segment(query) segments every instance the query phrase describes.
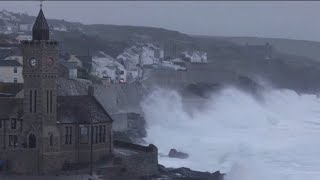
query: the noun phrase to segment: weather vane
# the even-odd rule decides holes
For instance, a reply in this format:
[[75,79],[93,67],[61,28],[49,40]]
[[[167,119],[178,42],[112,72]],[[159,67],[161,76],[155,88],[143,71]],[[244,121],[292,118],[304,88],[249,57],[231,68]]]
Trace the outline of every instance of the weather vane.
[[40,7],[42,10],[42,4],[43,0],[40,0]]

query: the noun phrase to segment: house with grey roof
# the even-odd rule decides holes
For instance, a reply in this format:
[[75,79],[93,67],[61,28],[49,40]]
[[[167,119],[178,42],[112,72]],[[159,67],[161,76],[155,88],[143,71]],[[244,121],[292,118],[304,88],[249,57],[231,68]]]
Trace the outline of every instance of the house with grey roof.
[[22,66],[18,61],[14,60],[0,60],[0,82],[9,83],[22,83],[24,82],[22,74]]

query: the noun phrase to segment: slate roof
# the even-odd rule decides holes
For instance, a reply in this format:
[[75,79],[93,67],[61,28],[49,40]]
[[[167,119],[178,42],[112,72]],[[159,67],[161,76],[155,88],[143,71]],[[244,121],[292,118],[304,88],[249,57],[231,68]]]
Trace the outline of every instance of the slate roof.
[[33,31],[33,40],[49,40],[49,27],[45,17],[43,13],[42,9],[41,9],[34,24],[32,31]]
[[63,60],[60,60],[59,63],[70,70],[71,69],[77,69],[77,63],[75,62],[67,62]]
[[2,66],[3,67],[7,66],[12,67],[22,66],[18,61],[14,60],[1,60],[0,58],[0,68]]
[[18,93],[23,89],[23,84],[21,83],[0,83],[0,97],[3,96],[14,96]]
[[13,50],[11,49],[0,49],[0,58],[3,59],[13,54]]
[[86,95],[82,95],[84,96],[58,96],[57,99],[58,106],[57,109],[57,117],[58,115],[57,121],[61,123],[73,123],[86,124],[90,124],[91,116],[92,113],[92,123],[99,123],[112,122],[112,118],[110,116],[94,97],[92,96]]
[[91,63],[92,61],[92,56],[76,56],[76,58],[78,58],[81,62],[86,63]]
[[22,117],[23,111],[23,99],[13,98],[2,98],[4,97],[0,98],[0,120],[5,119],[7,119],[9,115],[18,114],[18,117]]

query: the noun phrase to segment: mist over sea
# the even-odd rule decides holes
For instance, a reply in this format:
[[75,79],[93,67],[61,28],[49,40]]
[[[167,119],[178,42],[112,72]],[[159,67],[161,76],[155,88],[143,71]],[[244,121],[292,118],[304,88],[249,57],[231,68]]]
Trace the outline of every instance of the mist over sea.
[[[149,94],[142,103],[142,108],[148,125],[146,141],[155,144],[159,149],[159,163],[169,167],[188,167],[194,170],[207,171],[213,172],[219,170],[227,174],[226,180],[319,180],[320,173],[320,100],[316,95],[298,94],[291,90],[266,89],[257,95],[252,95],[232,87],[228,87],[218,92],[212,93],[211,97],[198,106],[186,108],[183,97],[175,91],[167,89],[158,89]],[[188,159],[165,158],[171,148],[175,148],[190,155]]]

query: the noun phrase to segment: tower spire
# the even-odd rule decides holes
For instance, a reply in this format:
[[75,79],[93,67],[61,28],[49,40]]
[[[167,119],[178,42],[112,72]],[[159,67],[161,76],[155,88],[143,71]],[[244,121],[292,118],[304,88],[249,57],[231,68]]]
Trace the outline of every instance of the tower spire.
[[42,1],[44,0],[40,0],[40,10],[35,22],[32,30],[33,32],[33,40],[49,40],[49,27],[45,17],[42,10]]

